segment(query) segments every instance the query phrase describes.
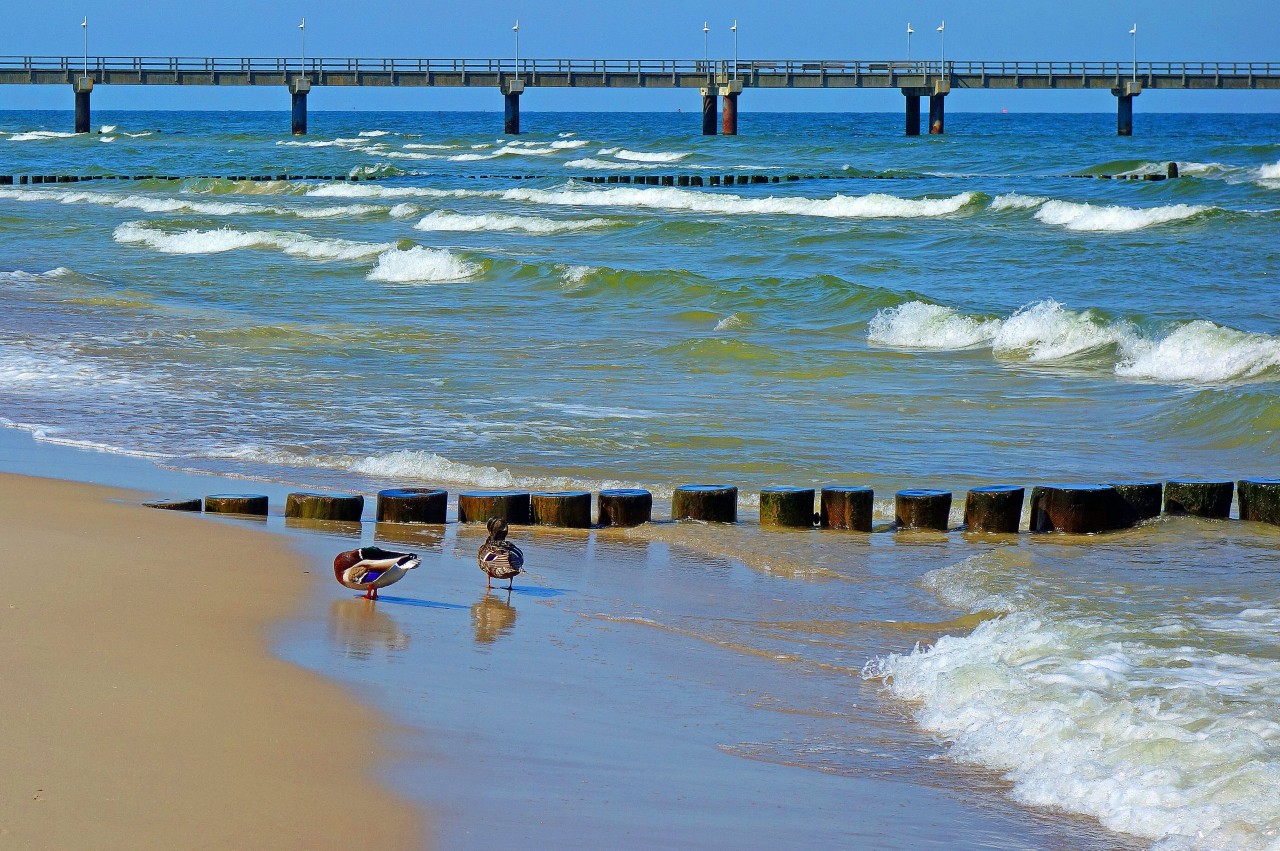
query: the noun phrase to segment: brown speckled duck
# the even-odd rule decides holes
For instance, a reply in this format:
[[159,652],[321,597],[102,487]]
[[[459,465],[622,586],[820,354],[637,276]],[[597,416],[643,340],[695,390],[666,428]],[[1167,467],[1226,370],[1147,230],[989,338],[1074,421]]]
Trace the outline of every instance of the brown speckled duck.
[[366,592],[363,598],[374,600],[378,599],[378,589],[393,584],[403,578],[407,572],[418,567],[421,559],[415,554],[387,551],[375,546],[342,552],[334,560],[334,570],[337,581],[345,587]]
[[515,545],[506,539],[509,530],[506,521],[501,518],[495,517],[489,519],[487,525],[488,537],[478,552],[478,565],[487,575],[486,587],[489,588],[493,579],[508,580],[508,590],[510,590],[515,576],[523,572],[524,557],[522,551]]

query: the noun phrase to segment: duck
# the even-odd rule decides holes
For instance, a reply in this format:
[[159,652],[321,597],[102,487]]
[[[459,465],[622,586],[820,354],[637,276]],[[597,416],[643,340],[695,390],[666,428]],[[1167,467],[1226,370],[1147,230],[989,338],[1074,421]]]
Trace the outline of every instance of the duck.
[[523,572],[524,557],[522,551],[515,545],[506,539],[509,529],[506,521],[498,517],[492,517],[487,522],[488,537],[478,550],[478,563],[480,568],[487,576],[486,588],[490,588],[493,579],[508,580],[508,590],[511,590],[514,577]]
[[404,553],[385,550],[374,545],[340,553],[334,560],[335,577],[340,584],[351,589],[365,591],[364,599],[378,600],[378,589],[395,583],[420,564],[420,559],[415,553]]

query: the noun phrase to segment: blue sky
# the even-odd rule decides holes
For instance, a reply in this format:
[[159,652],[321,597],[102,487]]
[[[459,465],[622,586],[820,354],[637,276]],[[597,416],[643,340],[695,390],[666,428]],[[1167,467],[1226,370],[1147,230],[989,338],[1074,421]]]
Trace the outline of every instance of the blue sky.
[[[703,51],[702,21],[709,21],[712,58],[732,56],[731,23],[738,20],[740,58],[893,59],[905,56],[907,22],[914,24],[913,58],[936,58],[939,53],[938,23],[945,18],[948,60],[1130,60],[1130,25],[1139,23],[1139,61],[1280,61],[1280,7],[1275,0],[1069,0],[779,3],[775,0],[564,0],[485,0],[479,3],[324,0],[237,0],[122,2],[118,0],[50,0],[7,4],[0,55],[79,55],[83,48],[80,20],[90,16],[90,54],[171,56],[296,56],[300,50],[297,23],[307,17],[307,55],[337,57],[510,57],[514,49],[511,25],[518,17],[523,58],[700,58]],[[288,95],[282,91],[236,88],[101,87],[94,92],[94,110],[132,108],[285,109]],[[433,89],[316,89],[310,99],[311,109],[497,110],[502,102],[496,91]],[[533,90],[524,96],[524,110],[696,110],[697,92]],[[743,95],[742,111],[900,111],[902,97],[893,90],[794,92],[760,90]],[[948,111],[1114,111],[1109,93],[964,92],[949,97]],[[1148,92],[1138,100],[1138,111],[1280,112],[1280,92]],[[71,108],[71,94],[61,87],[0,87],[0,109]]]

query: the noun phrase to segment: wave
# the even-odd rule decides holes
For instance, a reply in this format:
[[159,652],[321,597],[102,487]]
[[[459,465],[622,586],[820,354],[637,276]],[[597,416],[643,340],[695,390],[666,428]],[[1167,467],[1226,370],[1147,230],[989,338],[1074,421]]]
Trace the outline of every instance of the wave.
[[415,246],[406,250],[395,249],[379,254],[376,266],[367,276],[367,280],[390,283],[438,283],[459,281],[474,277],[484,271],[482,264],[465,260],[444,249]]
[[867,339],[873,344],[910,349],[957,350],[990,347],[995,357],[1043,364],[1068,360],[1109,350],[1114,352],[1113,372],[1120,377],[1178,384],[1214,384],[1274,377],[1280,373],[1280,338],[1236,330],[1198,319],[1163,332],[1145,333],[1129,320],[1111,320],[1093,311],[1074,311],[1049,298],[1022,307],[1005,319],[963,314],[953,308],[915,300],[879,310],[867,324]]
[[989,209],[994,211],[1013,210],[1023,210],[1034,209],[1050,201],[1048,197],[1023,195],[1018,193],[1009,193],[996,196],[989,205]]
[[454,150],[460,146],[447,144],[421,143],[405,143],[402,147],[407,150]]
[[1149,208],[1133,208],[1114,205],[1101,206],[1085,203],[1051,200],[1040,205],[1035,215],[1036,219],[1047,224],[1060,225],[1071,231],[1110,232],[1128,232],[1152,226],[1190,219],[1218,208],[1196,205],[1180,204]]
[[656,169],[661,167],[657,164],[635,163],[628,163],[605,160],[592,157],[586,157],[565,162],[564,166],[568,168],[598,170],[617,170],[634,171],[638,169]]
[[384,151],[379,155],[396,159],[400,159],[420,161],[427,160],[435,160],[444,158],[443,154],[431,154],[414,151]]
[[997,319],[987,319],[965,316],[948,307],[916,301],[912,301],[893,307],[879,310],[868,325],[868,339],[875,343],[902,348],[960,350],[988,344],[994,339],[1003,323]]
[[944,741],[953,759],[998,770],[1012,784],[1011,797],[1030,806],[1066,809],[1096,818],[1107,828],[1157,841],[1160,849],[1273,848],[1280,817],[1274,803],[1280,793],[1274,749],[1280,726],[1274,695],[1280,684],[1280,663],[1267,651],[1280,624],[1280,609],[1242,600],[1188,597],[1155,611],[1113,603],[1090,584],[1085,595],[1062,578],[1026,576],[1026,565],[1008,563],[1015,557],[998,553],[977,556],[925,575],[922,582],[946,603],[969,612],[1000,611],[964,636],[943,635],[935,644],[874,659],[864,668],[863,678],[880,680],[891,695],[912,703],[917,724]]
[[191,214],[213,216],[260,215],[276,215],[310,219],[388,215],[391,211],[383,206],[367,204],[286,207],[238,202],[213,202],[174,198],[137,195],[119,195],[107,193],[63,190],[11,189],[0,189],[0,198],[26,202],[54,202],[66,204],[90,204],[157,214]]
[[415,229],[425,231],[466,232],[481,231],[519,231],[532,234],[545,235],[609,227],[614,223],[602,218],[575,220],[557,220],[537,217],[496,214],[471,215],[445,211],[435,211],[428,214],[415,225]]
[[7,141],[13,142],[36,141],[45,141],[54,139],[73,138],[78,134],[65,132],[51,131],[31,131],[12,134]]
[[979,197],[978,193],[968,192],[941,198],[908,199],[880,193],[858,196],[837,195],[830,198],[783,197],[773,196],[755,199],[729,194],[714,194],[675,188],[656,188],[570,189],[552,190],[519,188],[503,191],[500,197],[506,200],[566,206],[592,206],[625,207],[716,214],[792,215],[837,218],[912,218],[951,215],[974,203]]
[[619,160],[635,163],[673,163],[684,159],[691,155],[687,152],[638,152],[620,148],[610,148],[599,151],[601,155],[610,155]]
[[214,230],[191,230],[167,232],[143,223],[132,222],[118,226],[113,233],[114,240],[123,244],[141,244],[160,252],[171,254],[211,254],[253,248],[275,248],[290,256],[322,261],[349,261],[369,258],[396,247],[392,243],[367,243],[338,239],[323,239],[297,233],[274,231],[243,231],[225,228]]

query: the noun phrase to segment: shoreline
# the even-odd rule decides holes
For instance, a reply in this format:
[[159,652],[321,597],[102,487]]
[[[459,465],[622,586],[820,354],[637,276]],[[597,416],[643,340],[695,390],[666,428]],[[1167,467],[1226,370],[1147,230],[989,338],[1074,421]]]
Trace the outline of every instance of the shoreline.
[[310,583],[303,578],[310,567],[272,533],[139,507],[136,493],[61,480],[0,473],[0,509],[8,521],[0,535],[11,568],[3,612],[8,651],[0,664],[0,709],[6,717],[0,743],[6,758],[0,784],[12,805],[0,829],[6,847],[183,847],[195,842],[213,847],[420,846],[425,832],[413,807],[386,790],[370,813],[369,799],[393,725],[338,684],[279,658],[271,649],[271,632],[295,613]]

